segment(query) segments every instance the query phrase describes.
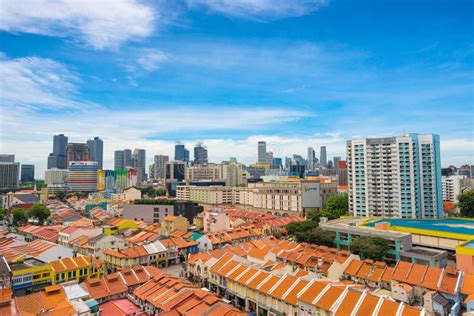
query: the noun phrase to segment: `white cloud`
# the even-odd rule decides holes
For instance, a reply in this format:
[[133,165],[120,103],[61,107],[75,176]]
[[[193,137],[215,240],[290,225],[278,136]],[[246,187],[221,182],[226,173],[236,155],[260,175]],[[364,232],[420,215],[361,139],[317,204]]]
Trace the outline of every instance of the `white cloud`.
[[16,33],[31,33],[51,36],[68,37],[79,40],[96,49],[102,49],[116,47],[127,41],[145,38],[152,34],[157,13],[152,7],[141,3],[135,0],[57,0],[53,1],[41,0],[13,1],[7,0],[0,0],[0,30]]
[[311,13],[317,10],[322,6],[326,4],[327,0],[187,0],[188,7],[192,9],[205,9],[212,13],[217,13],[229,16],[255,20],[271,20],[283,18],[303,16]]
[[0,96],[1,106],[64,108],[87,108],[92,106],[91,103],[79,101],[76,97],[77,92],[75,86],[80,81],[77,75],[63,64],[51,59],[32,57],[12,59],[8,59],[4,55],[0,57],[0,79],[1,91]]

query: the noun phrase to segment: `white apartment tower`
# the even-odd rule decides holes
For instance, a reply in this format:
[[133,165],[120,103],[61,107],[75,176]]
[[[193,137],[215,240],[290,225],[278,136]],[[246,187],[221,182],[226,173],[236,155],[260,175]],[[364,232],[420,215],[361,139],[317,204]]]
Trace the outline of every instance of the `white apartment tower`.
[[402,136],[396,137],[365,139],[356,139],[347,141],[347,154],[349,197],[349,211],[356,216],[371,216],[405,218],[439,218],[443,217],[440,153],[439,136],[432,134],[425,135],[407,134]]
[[454,175],[450,176],[444,176],[442,177],[443,199],[444,201],[448,201],[456,203],[460,202],[459,201],[457,197],[461,192],[462,194],[462,180],[466,178],[466,176],[462,175]]

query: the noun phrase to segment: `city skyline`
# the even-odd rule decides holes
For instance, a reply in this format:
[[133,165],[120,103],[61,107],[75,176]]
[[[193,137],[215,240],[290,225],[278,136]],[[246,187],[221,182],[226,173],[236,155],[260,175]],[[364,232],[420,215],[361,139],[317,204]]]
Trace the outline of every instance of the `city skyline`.
[[[280,1],[253,7],[240,1],[216,3],[201,1],[187,1],[153,4],[124,0],[100,3],[94,9],[74,3],[68,4],[71,14],[60,19],[48,13],[55,10],[38,10],[35,5],[47,7],[52,4],[26,2],[20,6],[5,1],[0,27],[0,39],[5,43],[0,50],[1,92],[0,114],[4,118],[0,125],[1,153],[14,153],[21,164],[34,164],[38,175],[44,173],[53,135],[63,133],[73,142],[83,142],[98,135],[104,142],[104,168],[112,168],[114,151],[124,148],[144,148],[147,152],[147,167],[156,153],[173,157],[174,141],[179,138],[189,150],[202,141],[209,149],[209,161],[217,162],[234,157],[247,164],[256,161],[256,142],[265,140],[274,157],[290,156],[294,153],[306,156],[307,147],[327,146],[327,156],[345,156],[345,141],[353,138],[381,137],[409,132],[439,134],[441,139],[442,166],[474,163],[473,98],[473,61],[472,2],[459,0],[455,6],[446,1],[430,4],[410,3],[409,11],[396,3],[319,1]],[[60,1],[52,9],[61,10],[67,5]],[[109,20],[111,10],[117,13],[118,20]],[[123,24],[138,26],[124,32]]]

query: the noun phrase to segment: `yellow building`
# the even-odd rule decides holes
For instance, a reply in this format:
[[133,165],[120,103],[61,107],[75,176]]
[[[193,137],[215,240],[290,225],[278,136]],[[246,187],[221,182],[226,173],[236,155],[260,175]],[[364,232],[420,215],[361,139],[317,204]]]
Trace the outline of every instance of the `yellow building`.
[[55,284],[68,281],[75,280],[81,282],[90,279],[88,278],[99,277],[105,275],[104,265],[102,261],[86,256],[80,256],[76,257],[73,257],[52,261],[48,264],[51,266],[51,280],[52,284]]
[[23,295],[31,293],[36,290],[40,290],[46,286],[51,284],[51,266],[48,264],[36,258],[27,258],[14,263],[8,263],[12,274],[12,289],[15,296]]
[[167,236],[173,232],[174,231],[178,230],[183,231],[187,231],[189,227],[189,223],[187,219],[185,217],[179,216],[165,216],[162,225],[161,230],[161,234]]
[[134,230],[138,228],[143,222],[139,222],[132,220],[128,219],[114,218],[110,218],[105,224],[103,229],[104,229],[103,233],[106,235],[116,234],[119,231],[126,228],[130,228]]

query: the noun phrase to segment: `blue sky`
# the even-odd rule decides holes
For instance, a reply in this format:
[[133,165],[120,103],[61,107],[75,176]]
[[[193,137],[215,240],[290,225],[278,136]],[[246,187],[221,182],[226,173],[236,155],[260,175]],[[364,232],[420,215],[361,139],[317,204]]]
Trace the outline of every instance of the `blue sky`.
[[112,168],[113,150],[138,147],[147,149],[148,161],[155,154],[172,154],[174,140],[181,140],[190,147],[199,140],[207,144],[211,161],[219,161],[233,156],[246,163],[256,161],[256,141],[266,139],[277,156],[306,153],[306,147],[328,146],[328,156],[344,155],[346,138],[397,135],[404,132],[437,133],[442,137],[442,165],[474,163],[474,5],[472,1],[434,1],[226,0],[150,1],[120,0],[100,2],[64,0],[49,3],[45,0],[17,2],[0,0],[0,76],[1,152],[16,154],[19,162],[37,164],[37,177],[42,177],[47,155],[52,150],[52,134],[64,133],[73,141],[84,141],[95,136],[103,137],[105,145],[105,167]]

